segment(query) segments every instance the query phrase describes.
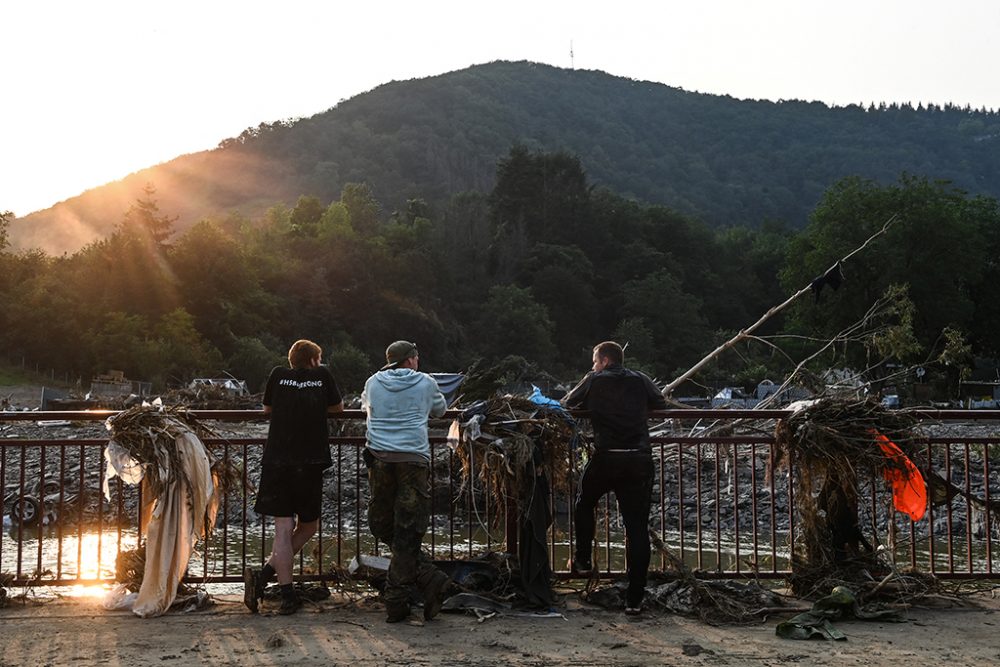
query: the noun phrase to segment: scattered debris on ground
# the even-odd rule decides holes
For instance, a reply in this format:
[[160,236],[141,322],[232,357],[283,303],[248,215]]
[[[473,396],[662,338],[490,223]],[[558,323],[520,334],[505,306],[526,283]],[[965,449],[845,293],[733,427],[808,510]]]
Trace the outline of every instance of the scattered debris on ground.
[[0,572],[0,608],[7,606],[8,598],[7,588],[10,586],[14,579],[13,573],[5,572]]

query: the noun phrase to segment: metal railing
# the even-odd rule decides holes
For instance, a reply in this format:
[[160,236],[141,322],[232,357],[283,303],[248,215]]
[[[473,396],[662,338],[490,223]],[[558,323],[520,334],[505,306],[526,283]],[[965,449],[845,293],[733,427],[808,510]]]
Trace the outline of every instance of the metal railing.
[[[714,421],[777,419],[788,414],[782,410],[669,410],[653,414],[654,421],[689,425],[652,438],[656,478],[650,524],[670,550],[704,576],[781,578],[790,575],[796,537],[795,488],[788,466],[777,470],[771,434],[715,436],[693,434],[690,425]],[[0,534],[0,571],[14,574],[14,585],[61,585],[107,583],[114,580],[115,558],[142,542],[137,513],[142,501],[139,489],[113,479],[107,500],[101,489],[106,464],[102,453],[107,438],[77,438],[75,433],[49,438],[10,437],[10,425],[0,439],[0,478],[3,482],[5,527]],[[1000,435],[963,434],[962,422],[1000,420],[1000,411],[950,411],[923,412],[925,419],[960,423],[948,437],[929,437],[919,464],[947,481],[944,503],[932,505],[924,519],[916,522],[893,512],[886,485],[871,483],[861,489],[860,515],[864,525],[900,567],[913,567],[947,578],[990,578],[996,576],[997,543],[993,500],[1000,491],[994,468],[1000,455]],[[438,559],[471,558],[489,550],[517,550],[517,521],[513,504],[459,479],[457,457],[440,436],[432,438],[432,518],[425,544]],[[208,583],[239,582],[244,565],[262,563],[269,551],[270,523],[250,510],[264,437],[206,438],[215,455],[243,467],[242,484],[222,498],[214,533],[191,560],[187,581]],[[366,473],[359,453],[364,437],[333,436],[334,466],[325,472],[324,511],[317,536],[299,555],[297,576],[306,579],[337,579],[354,555],[379,552],[366,527]],[[550,495],[549,559],[557,576],[569,576],[567,565],[573,541],[572,508],[580,470],[573,468],[568,493]],[[625,537],[612,499],[606,497],[600,508],[595,566],[607,577],[624,568]],[[114,412],[0,412],[0,425],[51,420],[98,423]],[[259,411],[195,411],[194,417],[210,423],[264,421]],[[347,411],[340,419],[364,420],[362,411]],[[652,567],[667,565],[663,556]],[[576,458],[566,442],[568,459]]]

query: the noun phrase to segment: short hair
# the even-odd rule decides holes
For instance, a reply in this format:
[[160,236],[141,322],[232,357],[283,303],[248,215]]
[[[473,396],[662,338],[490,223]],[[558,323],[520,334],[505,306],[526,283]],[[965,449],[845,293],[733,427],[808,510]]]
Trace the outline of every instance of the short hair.
[[608,359],[611,363],[618,364],[623,364],[624,360],[624,355],[623,348],[617,343],[613,341],[606,341],[598,344],[593,348],[593,352],[599,356]]
[[288,361],[291,368],[304,368],[308,366],[312,359],[322,355],[322,349],[318,344],[306,339],[301,339],[292,344],[288,352]]

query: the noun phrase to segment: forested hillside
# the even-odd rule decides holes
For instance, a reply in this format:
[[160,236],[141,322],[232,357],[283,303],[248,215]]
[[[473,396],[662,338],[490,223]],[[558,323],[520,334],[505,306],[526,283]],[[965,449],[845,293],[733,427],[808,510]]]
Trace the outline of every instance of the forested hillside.
[[748,101],[689,92],[659,84],[629,80],[594,71],[569,70],[523,62],[496,62],[425,79],[388,83],[308,119],[264,123],[222,143],[216,150],[183,156],[12,222],[10,233],[15,248],[40,247],[51,253],[71,252],[109,234],[148,183],[156,184],[159,205],[176,217],[176,228],[182,231],[203,219],[236,213],[256,218],[277,201],[293,206],[301,194],[333,202],[348,183],[366,183],[386,210],[401,210],[409,199],[422,198],[434,211],[443,211],[452,197],[463,192],[489,193],[495,182],[495,164],[515,145],[578,156],[590,182],[645,205],[663,205],[711,226],[759,226],[767,220],[800,229],[826,190],[843,177],[858,176],[888,186],[903,172],[949,181],[973,194],[1000,195],[1000,115],[958,107],[893,106],[830,108],[820,103]]
[[278,205],[257,216],[230,215],[204,218],[181,234],[156,190],[148,187],[120,216],[111,236],[58,258],[35,251],[17,251],[7,246],[8,215],[0,221],[0,359],[23,360],[86,380],[95,372],[115,368],[161,387],[227,371],[258,388],[272,365],[280,363],[289,343],[303,336],[319,341],[344,389],[354,392],[381,361],[386,344],[401,337],[417,341],[424,370],[460,370],[500,362],[572,379],[588,367],[592,344],[610,337],[627,344],[628,363],[667,380],[824,271],[892,220],[890,229],[843,266],[843,285],[799,302],[697,376],[700,384],[753,384],[765,378],[778,379],[821,342],[837,339],[812,366],[866,369],[877,379],[882,362],[924,365],[943,392],[951,390],[974,356],[1000,353],[1000,309],[994,293],[1000,274],[1000,208],[994,198],[970,195],[944,182],[907,175],[885,185],[855,176],[838,181],[822,194],[807,226],[799,231],[771,221],[756,227],[714,227],[667,207],[640,203],[593,183],[577,156],[516,147],[499,160],[490,192],[457,194],[439,208],[416,196],[389,210],[366,184],[349,183],[331,201],[303,194],[292,207]]

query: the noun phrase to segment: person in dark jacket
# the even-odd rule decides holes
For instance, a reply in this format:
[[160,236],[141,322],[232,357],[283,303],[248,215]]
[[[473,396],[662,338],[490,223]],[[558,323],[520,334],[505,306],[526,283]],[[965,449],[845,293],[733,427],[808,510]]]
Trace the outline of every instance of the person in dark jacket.
[[650,544],[648,526],[654,468],[649,440],[648,415],[650,411],[666,409],[666,402],[660,391],[647,375],[623,367],[624,356],[622,346],[608,340],[593,348],[593,369],[561,400],[564,407],[589,410],[594,434],[594,453],[584,471],[574,512],[576,540],[572,569],[580,575],[591,573],[595,520],[595,509],[600,498],[610,491],[614,491],[625,528],[627,542],[626,559],[628,578],[625,613],[640,614],[650,560]]
[[329,368],[321,365],[322,349],[311,340],[295,341],[288,353],[289,368],[275,367],[269,376],[262,401],[264,414],[271,418],[261,465],[261,476],[254,509],[257,513],[274,517],[275,533],[270,558],[261,570],[249,567],[244,570],[244,604],[255,614],[266,585],[271,578],[277,578],[282,598],[279,614],[292,614],[302,605],[292,586],[293,556],[301,550],[318,528],[322,504],[322,474],[332,463],[329,447],[328,415],[343,411],[342,397]]

